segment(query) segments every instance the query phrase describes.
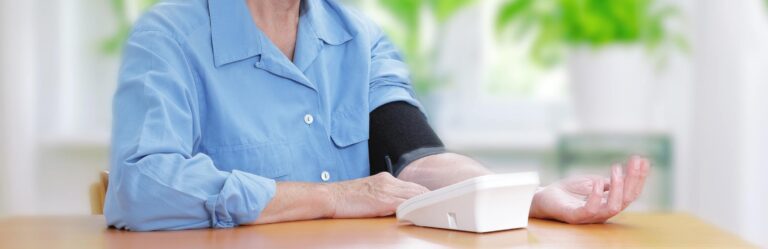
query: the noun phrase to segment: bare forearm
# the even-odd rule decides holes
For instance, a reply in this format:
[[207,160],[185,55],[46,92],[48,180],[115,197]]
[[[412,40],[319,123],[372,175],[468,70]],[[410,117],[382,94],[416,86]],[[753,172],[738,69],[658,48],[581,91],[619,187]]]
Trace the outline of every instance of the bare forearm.
[[491,174],[493,173],[478,162],[466,156],[454,153],[441,153],[443,154],[432,155],[416,160],[403,169],[398,176],[399,179],[419,184],[433,190],[459,182],[464,180],[483,175]]
[[274,197],[262,212],[257,220],[252,224],[262,224],[301,220],[306,220],[322,218],[356,218],[385,216],[393,214],[400,203],[412,197],[430,191],[426,188],[417,184],[400,180],[387,173],[381,173],[373,176],[341,182],[329,183],[312,183],[282,182],[277,184],[277,190]]
[[334,212],[332,196],[329,184],[315,183],[281,182],[277,184],[277,189],[275,195],[262,212],[254,224],[261,224],[314,219],[332,217]]

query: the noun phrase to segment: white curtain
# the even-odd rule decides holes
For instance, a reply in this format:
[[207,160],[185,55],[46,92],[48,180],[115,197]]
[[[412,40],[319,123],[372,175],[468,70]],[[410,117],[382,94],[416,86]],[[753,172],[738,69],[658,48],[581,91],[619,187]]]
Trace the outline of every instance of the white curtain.
[[36,28],[35,1],[15,1],[5,0],[0,3],[0,74],[0,168],[0,215],[7,214],[22,214],[35,212],[37,200],[37,191],[35,183],[36,168],[35,157],[36,152],[37,106],[37,77],[36,64],[38,56],[36,52]]
[[695,33],[693,40],[694,79],[693,86],[693,115],[690,123],[691,145],[686,175],[689,193],[681,198],[687,199],[685,207],[709,221],[743,236],[753,242],[768,248],[768,239],[764,236],[768,228],[768,185],[764,179],[768,174],[768,162],[766,158],[768,150],[768,100],[765,96],[768,91],[768,21],[764,0],[722,1],[718,0],[696,0]]

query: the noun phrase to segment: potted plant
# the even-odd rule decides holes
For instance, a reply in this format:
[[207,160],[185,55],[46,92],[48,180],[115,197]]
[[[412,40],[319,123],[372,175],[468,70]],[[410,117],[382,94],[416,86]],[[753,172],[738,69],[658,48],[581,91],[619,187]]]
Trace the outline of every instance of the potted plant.
[[472,4],[476,0],[378,0],[377,3],[395,20],[394,25],[384,27],[390,38],[400,48],[410,68],[412,81],[416,92],[423,101],[432,102],[431,92],[447,80],[439,77],[434,68],[435,52],[436,45],[425,42],[425,37],[438,34],[429,34],[430,30],[440,32],[439,28],[458,12]]
[[[425,44],[423,38],[428,25],[433,24],[439,25],[444,23],[460,10],[470,5],[476,0],[377,0],[378,5],[395,20],[395,26],[385,28],[391,39],[400,47],[410,67],[414,87],[417,93],[423,97],[428,96],[431,91],[439,85],[438,80],[431,62],[435,53],[433,44]],[[109,0],[117,21],[117,31],[114,35],[103,42],[102,49],[105,53],[114,54],[119,52],[130,31],[132,22],[137,18],[139,14],[160,0]]]
[[114,55],[119,53],[131,30],[132,24],[138,17],[141,13],[159,1],[160,0],[109,0],[110,6],[115,17],[116,25],[116,32],[110,37],[102,41],[101,47],[102,53]]
[[654,0],[507,0],[500,9],[497,18],[497,28],[503,33],[511,31],[518,36],[534,35],[530,56],[533,62],[546,67],[565,61],[570,74],[572,98],[579,127],[586,131],[647,131],[651,125],[654,100],[654,57],[662,55],[671,44],[684,46],[684,40],[666,29],[665,22],[676,14],[673,8],[661,6]]

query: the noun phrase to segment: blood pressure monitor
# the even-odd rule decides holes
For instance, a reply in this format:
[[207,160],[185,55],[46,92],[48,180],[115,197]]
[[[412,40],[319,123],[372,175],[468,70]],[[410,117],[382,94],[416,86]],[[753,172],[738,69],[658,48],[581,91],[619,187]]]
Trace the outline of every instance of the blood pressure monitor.
[[396,215],[399,221],[421,226],[482,233],[527,227],[529,212],[533,196],[539,184],[539,178],[537,172],[526,172],[524,173],[500,174],[487,175],[473,178],[423,194],[414,197],[404,202],[397,208]]

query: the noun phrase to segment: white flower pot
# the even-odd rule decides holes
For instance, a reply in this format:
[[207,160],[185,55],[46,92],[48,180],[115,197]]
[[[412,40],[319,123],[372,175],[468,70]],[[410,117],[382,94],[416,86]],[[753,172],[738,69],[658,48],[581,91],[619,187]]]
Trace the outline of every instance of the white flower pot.
[[621,46],[617,45],[597,49],[587,48],[572,48],[568,58],[568,67],[571,83],[570,87],[577,127],[582,131],[593,132],[630,132],[647,131],[651,129],[653,107],[654,83],[654,71],[653,64],[645,49],[640,46]]

